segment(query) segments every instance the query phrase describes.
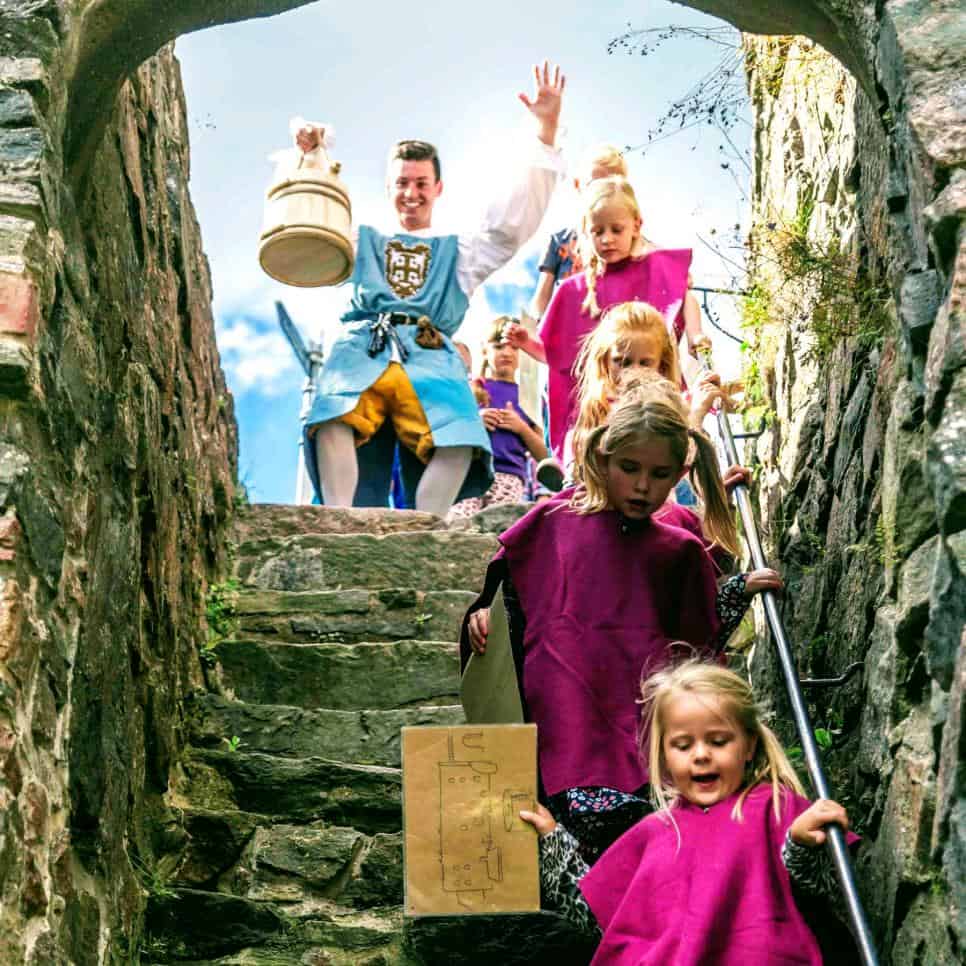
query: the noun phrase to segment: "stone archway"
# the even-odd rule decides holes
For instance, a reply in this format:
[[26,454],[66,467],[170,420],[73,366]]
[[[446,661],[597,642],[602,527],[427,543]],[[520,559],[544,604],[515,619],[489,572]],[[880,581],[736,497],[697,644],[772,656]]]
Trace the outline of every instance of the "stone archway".
[[[201,588],[221,570],[234,475],[234,424],[214,345],[207,271],[187,191],[184,110],[169,52],[155,53],[176,36],[212,25],[284,12],[308,0],[177,0],[161,5],[145,0],[12,0],[0,10],[0,484],[0,811],[0,960],[33,963],[131,961],[143,904],[137,862],[181,833],[167,819],[161,798],[182,743],[182,695],[202,674],[191,647],[202,609]],[[864,91],[860,126],[875,147],[859,157],[869,191],[858,213],[876,257],[887,266],[898,318],[889,385],[876,397],[848,381],[842,397],[857,453],[868,439],[871,483],[901,517],[903,489],[925,501],[913,547],[895,540],[868,568],[884,585],[874,616],[877,667],[868,669],[864,706],[883,705],[861,723],[873,734],[883,774],[875,857],[888,864],[874,898],[882,937],[899,963],[961,946],[966,874],[961,765],[964,658],[957,651],[966,550],[966,462],[962,432],[966,387],[963,318],[966,295],[966,106],[960,96],[966,53],[949,45],[965,17],[953,0],[928,7],[897,0],[872,5],[836,0],[696,0],[687,4],[751,32],[808,35],[838,57]]]

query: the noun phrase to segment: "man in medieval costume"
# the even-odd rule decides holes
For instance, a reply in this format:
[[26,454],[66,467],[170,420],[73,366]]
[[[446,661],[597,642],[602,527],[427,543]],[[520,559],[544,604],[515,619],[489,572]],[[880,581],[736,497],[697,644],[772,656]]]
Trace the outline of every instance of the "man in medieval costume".
[[[306,427],[306,469],[327,506],[351,506],[360,484],[359,464],[370,441],[390,421],[400,444],[417,457],[420,471],[415,491],[415,509],[444,514],[456,499],[484,493],[492,480],[490,443],[468,383],[465,366],[451,339],[463,320],[473,291],[513,256],[538,228],[563,167],[555,142],[565,78],[547,63],[534,68],[535,94],[518,96],[537,123],[537,140],[524,151],[524,165],[514,184],[489,206],[481,226],[470,233],[443,235],[432,232],[432,210],[444,187],[436,148],[424,141],[402,140],[391,151],[386,186],[398,223],[387,234],[367,225],[358,226],[351,301],[329,351]],[[317,149],[325,134],[319,125],[305,125],[295,137],[302,151]]]

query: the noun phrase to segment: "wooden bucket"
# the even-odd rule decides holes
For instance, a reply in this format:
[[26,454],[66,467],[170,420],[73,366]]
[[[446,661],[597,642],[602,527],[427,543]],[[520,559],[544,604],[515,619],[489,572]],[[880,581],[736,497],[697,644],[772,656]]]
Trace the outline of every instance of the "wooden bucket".
[[346,185],[338,178],[339,162],[332,163],[320,148],[323,166],[319,167],[300,164],[296,170],[289,169],[268,189],[259,249],[259,261],[264,271],[279,282],[298,287],[313,287],[335,285],[345,280],[352,272],[355,261],[351,233],[351,206]]

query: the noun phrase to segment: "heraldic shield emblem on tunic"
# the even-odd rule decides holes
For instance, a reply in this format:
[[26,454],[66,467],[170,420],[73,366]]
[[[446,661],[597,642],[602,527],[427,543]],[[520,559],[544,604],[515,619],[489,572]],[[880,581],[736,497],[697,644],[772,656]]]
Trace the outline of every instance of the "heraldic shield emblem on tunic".
[[385,277],[392,291],[401,299],[407,299],[418,293],[425,283],[428,275],[432,255],[430,246],[420,243],[408,247],[396,239],[387,242],[385,252]]

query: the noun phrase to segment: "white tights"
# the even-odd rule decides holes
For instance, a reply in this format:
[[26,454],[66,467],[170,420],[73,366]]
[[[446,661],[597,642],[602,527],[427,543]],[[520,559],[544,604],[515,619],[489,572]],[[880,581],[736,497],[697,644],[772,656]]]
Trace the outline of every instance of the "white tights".
[[[353,429],[337,419],[320,424],[315,435],[316,456],[323,499],[326,506],[351,507],[358,483],[358,467]],[[471,463],[472,446],[436,448],[423,473],[415,495],[415,508],[444,516],[454,502]]]

